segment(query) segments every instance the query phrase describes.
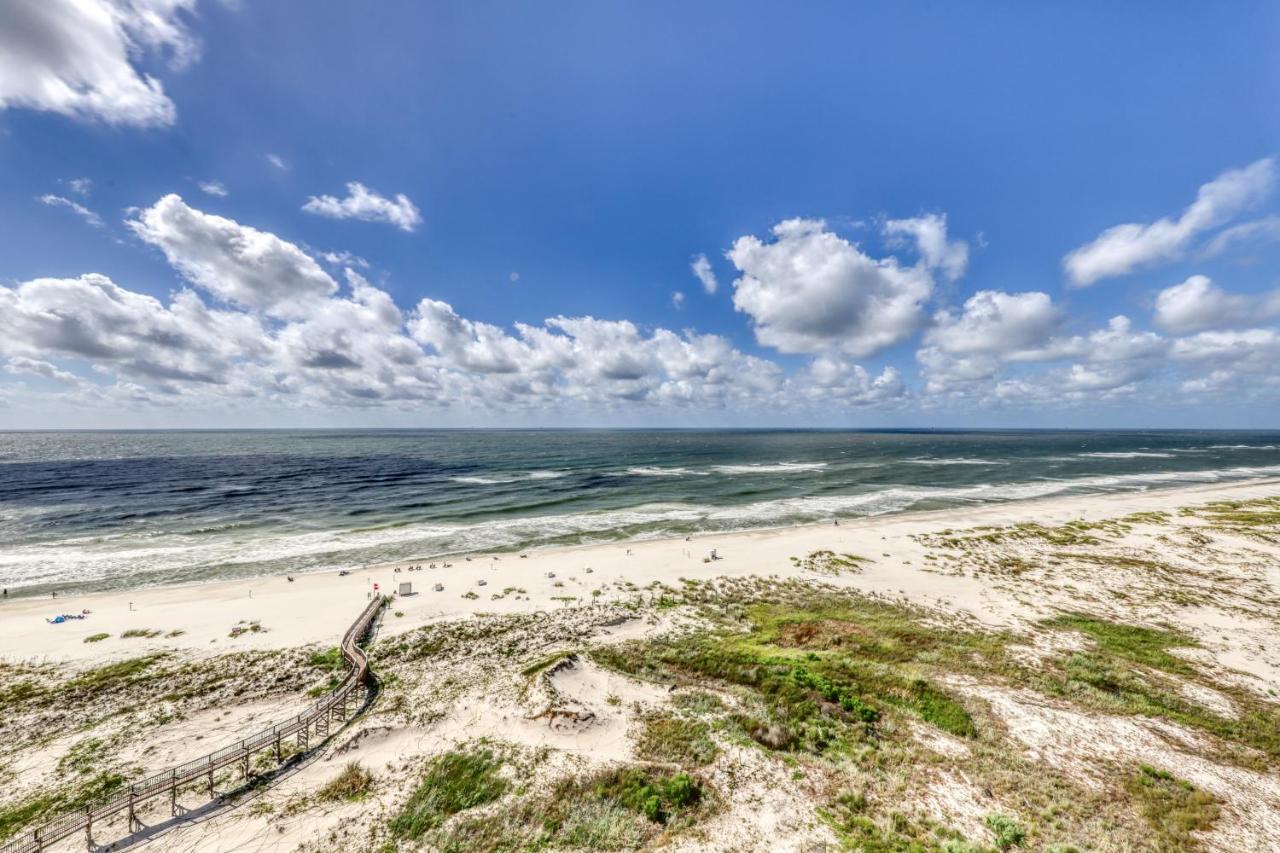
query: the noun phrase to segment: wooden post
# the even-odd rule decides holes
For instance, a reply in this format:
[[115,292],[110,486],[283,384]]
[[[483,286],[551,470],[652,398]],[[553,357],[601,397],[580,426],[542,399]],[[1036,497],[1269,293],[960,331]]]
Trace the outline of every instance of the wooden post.
[[135,811],[135,793],[134,786],[131,784],[129,788],[128,813],[128,826],[131,833],[135,831],[135,828],[138,823]]
[[282,762],[281,745],[281,737],[277,734],[274,744],[274,755],[276,764],[278,765]]
[[94,847],[92,836],[93,811],[91,805],[86,806],[86,846],[89,851],[93,851]]
[[249,777],[249,755],[247,751],[242,759],[242,775],[246,781]]
[[212,766],[208,772],[208,786],[209,798],[213,799],[215,795],[214,784],[214,774]]

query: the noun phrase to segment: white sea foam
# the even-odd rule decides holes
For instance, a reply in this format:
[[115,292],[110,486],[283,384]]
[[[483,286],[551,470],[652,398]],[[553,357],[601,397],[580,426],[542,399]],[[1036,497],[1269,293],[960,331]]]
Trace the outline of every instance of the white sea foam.
[[509,476],[456,476],[448,478],[453,482],[466,484],[485,485],[508,484],[517,482],[521,480],[543,480],[556,479],[566,476],[566,472],[546,470],[534,470],[517,477]]
[[799,462],[782,462],[784,463],[764,464],[720,465],[712,466],[713,470],[725,474],[762,474],[775,473],[784,474],[805,471],[818,470],[828,467],[828,463],[822,462],[803,463]]
[[1233,445],[1211,445],[1210,449],[1227,450],[1273,450],[1280,449],[1280,446],[1272,444],[1262,445],[1235,444]]
[[682,467],[637,466],[628,468],[625,473],[631,475],[652,477],[706,476],[708,472],[702,472]]
[[1083,452],[1077,455],[1080,457],[1109,459],[1154,458],[1173,458],[1174,454],[1167,452],[1137,451],[1127,451],[1123,452]]
[[990,460],[978,458],[968,458],[964,457],[952,458],[930,458],[921,457],[917,458],[910,458],[902,461],[912,464],[925,465],[1003,465],[1008,463],[1001,461]]

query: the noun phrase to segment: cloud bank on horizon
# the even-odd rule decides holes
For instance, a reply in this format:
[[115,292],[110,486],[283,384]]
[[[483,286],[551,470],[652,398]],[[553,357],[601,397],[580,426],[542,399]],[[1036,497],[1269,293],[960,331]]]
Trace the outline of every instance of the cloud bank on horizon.
[[[337,154],[316,160],[272,153],[280,141],[263,139],[254,150],[254,179],[192,165],[136,189],[117,215],[95,205],[102,185],[120,186],[109,176],[42,175],[48,188],[21,203],[62,213],[55,227],[110,239],[110,263],[48,258],[48,274],[12,276],[0,288],[0,406],[11,413],[4,425],[23,426],[18,411],[40,411],[42,425],[79,424],[105,411],[113,424],[198,423],[205,413],[233,414],[245,426],[315,417],[382,424],[387,412],[429,423],[449,412],[472,423],[805,423],[873,416],[881,423],[1012,418],[1031,412],[1096,412],[1107,406],[1209,406],[1226,399],[1274,412],[1280,393],[1280,280],[1249,274],[1250,286],[1238,290],[1220,276],[1251,268],[1280,242],[1276,158],[1264,149],[1250,162],[1223,162],[1196,185],[1168,188],[1184,205],[1100,226],[1033,263],[1061,272],[1018,287],[990,273],[1001,233],[967,212],[959,235],[956,211],[845,209],[827,215],[778,213],[754,228],[670,252],[673,277],[657,289],[664,316],[599,315],[576,307],[583,284],[566,282],[537,297],[553,307],[531,323],[528,307],[502,315],[548,277],[502,273],[502,296],[477,303],[465,287],[448,296],[429,269],[405,261],[406,245],[430,244],[450,228],[449,212],[408,173],[400,180],[420,201],[380,179],[353,180]],[[114,137],[179,133],[188,107],[173,87],[208,58],[200,26],[213,7],[193,0],[17,0],[0,12],[0,116],[45,116],[38,130],[90,145],[105,126]],[[280,186],[278,205],[264,202],[257,185]],[[233,22],[249,11],[223,7],[218,13]],[[1144,276],[1141,292],[1125,292],[1126,282]],[[319,247],[350,240],[356,251]]]

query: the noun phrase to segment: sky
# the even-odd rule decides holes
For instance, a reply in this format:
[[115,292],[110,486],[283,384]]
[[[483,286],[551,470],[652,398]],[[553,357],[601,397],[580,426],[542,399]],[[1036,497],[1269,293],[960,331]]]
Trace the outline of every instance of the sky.
[[572,426],[989,427],[1278,427],[1280,417],[1280,7],[1273,3],[539,3],[253,0],[0,0],[0,428]]

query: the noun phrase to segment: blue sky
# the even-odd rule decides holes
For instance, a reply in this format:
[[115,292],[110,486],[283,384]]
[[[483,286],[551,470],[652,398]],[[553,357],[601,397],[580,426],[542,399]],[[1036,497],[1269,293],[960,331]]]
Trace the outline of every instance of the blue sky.
[[[1274,4],[702,4],[297,3],[280,0],[94,0],[95,18],[65,0],[0,2],[0,364],[0,427],[542,424],[793,425],[1275,426],[1280,348],[1280,219],[1274,158],[1280,145],[1280,12]],[[704,254],[718,286],[710,294],[690,268]]]

